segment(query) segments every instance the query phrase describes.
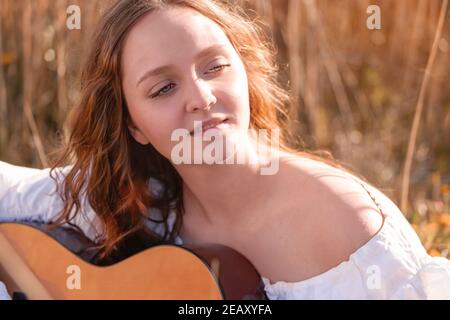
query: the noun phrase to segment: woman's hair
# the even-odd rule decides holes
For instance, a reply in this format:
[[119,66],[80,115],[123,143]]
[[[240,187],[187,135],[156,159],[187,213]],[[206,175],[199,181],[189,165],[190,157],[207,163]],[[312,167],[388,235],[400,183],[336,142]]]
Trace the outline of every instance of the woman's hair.
[[[64,203],[63,210],[53,226],[66,222],[75,226],[72,222],[75,215],[81,214],[81,197],[86,196],[102,224],[103,233],[96,240],[105,259],[123,244],[125,240],[143,232],[144,219],[149,219],[150,206],[159,210],[163,219],[154,222],[164,224],[165,232],[163,236],[147,231],[145,235],[156,243],[173,242],[181,227],[183,214],[182,179],[170,162],[151,145],[142,146],[133,139],[128,128],[129,114],[121,86],[121,56],[127,34],[138,20],[154,10],[175,6],[187,7],[195,10],[217,23],[223,30],[242,60],[247,73],[250,109],[250,129],[280,129],[280,149],[327,163],[335,167],[343,167],[327,151],[300,151],[288,146],[288,142],[294,141],[288,130],[286,111],[293,107],[293,100],[289,91],[278,83],[278,68],[276,62],[276,49],[256,20],[252,20],[241,7],[216,0],[119,0],[108,9],[102,17],[94,34],[88,55],[82,69],[80,98],[68,117],[66,140],[52,168],[52,173],[60,166],[70,164],[71,169],[57,189]],[[156,193],[149,181],[150,177],[156,179],[162,186],[162,193]],[[170,230],[168,222],[169,214],[173,209],[176,215],[174,227]]]

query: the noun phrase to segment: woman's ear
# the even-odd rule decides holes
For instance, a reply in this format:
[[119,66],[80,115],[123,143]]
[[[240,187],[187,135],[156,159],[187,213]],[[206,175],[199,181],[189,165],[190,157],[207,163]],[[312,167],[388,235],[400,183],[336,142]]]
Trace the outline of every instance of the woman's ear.
[[148,140],[137,127],[137,125],[136,127],[131,119],[130,118],[127,122],[129,131],[135,140],[139,143],[143,145],[146,145],[150,143]]

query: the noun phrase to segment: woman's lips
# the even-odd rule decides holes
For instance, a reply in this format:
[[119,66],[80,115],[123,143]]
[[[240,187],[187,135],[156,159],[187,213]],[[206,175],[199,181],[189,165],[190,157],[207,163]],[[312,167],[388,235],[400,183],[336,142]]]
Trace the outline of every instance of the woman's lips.
[[[215,128],[216,129],[221,129],[228,125],[228,118],[226,118],[222,120],[218,119],[214,119],[208,120],[203,122],[201,129],[201,132],[206,132],[207,130]],[[192,135],[194,135],[195,129],[189,133]]]

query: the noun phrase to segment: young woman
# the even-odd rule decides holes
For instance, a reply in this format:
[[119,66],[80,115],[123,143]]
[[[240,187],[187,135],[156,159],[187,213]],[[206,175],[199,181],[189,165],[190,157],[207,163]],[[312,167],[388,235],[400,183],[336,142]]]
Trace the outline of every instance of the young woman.
[[[121,0],[107,10],[100,22],[82,74],[81,98],[70,117],[67,143],[49,178],[50,171],[16,167],[5,163],[0,163],[0,217],[2,222],[35,219],[58,224],[68,223],[76,226],[101,245],[105,258],[129,237],[146,228],[155,239],[179,244],[212,242],[228,245],[247,257],[263,277],[269,299],[399,299],[450,298],[450,263],[447,259],[430,257],[397,206],[380,191],[333,160],[288,148],[282,111],[291,101],[288,92],[277,84],[274,50],[260,28],[237,7],[210,0],[143,0],[129,1]],[[182,130],[186,142],[182,157],[192,152],[205,151],[213,142],[201,141],[199,146],[194,140],[215,133],[214,145],[222,139],[225,143],[215,151],[216,163],[178,161],[179,142],[173,139],[176,130]],[[270,143],[259,144],[247,129],[281,131],[278,149]],[[277,163],[272,174],[260,174],[268,159]],[[261,153],[261,144],[275,152]],[[241,155],[246,161],[227,163]]]

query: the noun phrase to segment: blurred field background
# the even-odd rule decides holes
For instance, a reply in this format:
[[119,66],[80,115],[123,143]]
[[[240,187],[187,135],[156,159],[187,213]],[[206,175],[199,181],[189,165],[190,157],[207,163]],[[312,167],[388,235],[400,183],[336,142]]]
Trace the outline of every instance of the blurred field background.
[[[291,125],[303,142],[302,147],[308,149],[325,149],[366,177],[397,203],[418,233],[430,254],[448,257],[450,247],[450,14],[447,6],[444,25],[438,25],[443,0],[271,0],[230,0],[247,8],[250,15],[257,12],[277,46],[281,82],[290,88],[296,98],[296,108],[290,111]],[[0,159],[14,164],[39,168],[46,167],[51,163],[48,155],[54,148],[62,132],[62,123],[78,95],[80,61],[97,19],[108,1],[97,0],[0,0]],[[81,7],[81,30],[67,30],[66,25],[66,9],[71,3]],[[381,30],[369,30],[366,26],[367,8],[371,3],[381,7]],[[425,71],[432,50],[435,57],[434,64]],[[408,144],[414,142],[414,152],[408,155]],[[416,114],[418,127],[413,131],[413,122]],[[408,161],[411,165],[410,174],[404,169]],[[422,112],[416,113],[421,108],[419,95],[423,97]]]

